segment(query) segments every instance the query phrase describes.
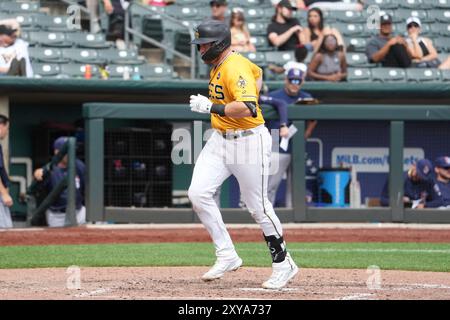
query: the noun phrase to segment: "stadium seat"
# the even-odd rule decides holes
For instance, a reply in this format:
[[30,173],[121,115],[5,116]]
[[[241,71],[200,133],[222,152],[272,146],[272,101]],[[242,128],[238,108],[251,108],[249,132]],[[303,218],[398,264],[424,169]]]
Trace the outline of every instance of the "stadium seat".
[[67,25],[67,17],[65,16],[43,16],[38,19],[36,23],[41,29],[56,32],[68,32],[75,31],[75,29],[69,29]]
[[366,0],[365,2],[367,6],[374,5],[375,5],[383,9],[388,9],[397,8],[398,6],[398,5],[395,1],[389,0]]
[[269,44],[268,40],[266,36],[252,36],[250,40],[251,40],[252,44],[256,47],[257,51],[265,51],[272,50],[272,47],[269,46]]
[[406,68],[406,73],[407,81],[410,82],[439,82],[441,78],[440,73],[438,69],[416,68],[408,68],[407,70]]
[[429,10],[429,12],[428,14],[430,18],[433,22],[450,23],[450,9],[445,10],[439,9],[435,9],[433,10]]
[[367,68],[348,68],[347,73],[347,80],[350,82],[370,82],[372,81],[371,76],[371,69]]
[[27,50],[29,50],[29,55],[32,60],[33,61],[45,63],[66,63],[70,61],[70,59],[65,59],[63,58],[61,49],[57,48],[45,48],[31,47]]
[[267,64],[273,64],[281,66],[290,61],[295,61],[295,58],[294,51],[273,51],[269,52],[266,52],[265,56]]
[[364,30],[366,26],[361,24],[347,23],[338,22],[333,24],[332,25],[332,26],[340,31],[344,37],[353,37],[364,36],[365,32],[365,30]]
[[41,63],[33,63],[32,66],[34,75],[38,78],[41,77],[54,77],[60,73],[60,66],[59,64]]
[[431,23],[430,26],[432,34],[436,37],[440,36],[449,37],[450,37],[450,22],[448,23]]
[[107,50],[99,50],[98,53],[99,57],[107,61],[107,63],[112,64],[135,65],[145,64],[145,60],[139,59],[137,51],[127,50],[105,49]]
[[401,23],[405,24],[406,21],[410,16],[417,17],[421,20],[422,24],[424,22],[428,22],[430,21],[426,10],[421,10],[413,9],[415,10],[409,9],[396,9],[394,15],[397,19],[394,19],[396,23]]
[[21,12],[21,13],[32,12],[38,12],[40,7],[39,2],[20,2],[9,1],[5,2],[0,2],[0,11],[4,11],[12,13]]
[[397,0],[394,2],[398,3],[401,8],[412,9],[416,9],[418,8],[423,9],[427,9],[432,8],[432,4],[423,0]]
[[196,18],[198,15],[198,11],[196,8],[190,7],[169,6],[168,6],[165,11],[165,13],[178,19],[187,20]]
[[62,56],[67,59],[71,61],[76,63],[95,64],[101,64],[106,63],[106,59],[102,58],[100,58],[98,53],[95,49],[91,49],[69,48],[71,49],[63,49],[62,52]]
[[244,8],[244,14],[245,18],[248,22],[252,21],[256,21],[261,20],[265,22],[267,21],[265,18],[264,13],[264,9],[255,7],[250,7],[252,8]]
[[[297,10],[295,14],[295,17],[300,21],[301,25],[306,26],[307,24],[307,11],[305,10]],[[275,14],[273,6],[272,8],[268,9],[265,9],[265,15],[267,15],[267,14],[266,10],[268,10],[269,13],[271,9],[271,15],[269,16],[269,20],[266,20],[270,22],[271,21],[270,18]]]
[[72,42],[67,39],[65,34],[61,32],[52,32],[40,31],[38,32],[29,32],[27,37],[30,43],[37,43],[41,45],[41,46],[58,47],[62,48],[67,47],[72,47]]
[[[86,65],[84,64],[76,64],[68,63],[70,64],[65,64],[61,65],[60,73],[57,77],[64,78],[84,78]],[[95,64],[91,65],[91,70],[92,78],[100,78],[99,68],[95,65],[93,65]]]
[[344,41],[348,52],[365,52],[367,41],[367,39],[365,38],[358,38],[354,37],[350,38],[346,37],[348,38],[344,38]]
[[135,71],[139,73],[144,80],[159,79],[170,79],[174,78],[174,72],[172,67],[168,65],[162,64],[143,64],[145,65],[136,66],[134,67]]
[[450,38],[448,37],[441,37],[433,40],[434,45],[439,52],[450,52]]
[[85,48],[100,49],[104,49],[112,47],[112,43],[105,40],[105,35],[100,33],[95,34],[85,33],[80,33],[76,32],[74,33],[67,33],[66,35],[68,40],[78,47]]
[[264,1],[256,0],[229,0],[228,2],[230,7],[238,7],[249,8],[260,7],[261,5]]
[[[362,14],[361,12],[357,11],[329,11],[329,14],[333,16],[337,21],[347,23],[362,23],[366,21],[366,19]],[[328,17],[326,21],[328,22]]]
[[248,52],[246,53],[241,53],[242,55],[250,60],[257,65],[261,67],[265,67],[267,65],[266,61],[265,54],[261,52]]
[[372,78],[374,82],[405,82],[406,80],[406,74],[404,69],[398,68],[372,68],[371,72],[372,74]]
[[365,53],[352,53],[348,52],[350,53],[346,53],[346,59],[347,63],[349,66],[360,67],[371,67],[375,66],[375,64],[369,63],[368,59]]
[[450,0],[426,0],[426,2],[430,2],[434,8],[450,9]]
[[450,70],[440,70],[441,72],[441,78],[443,82],[450,82]]
[[248,24],[247,22],[247,27],[251,35],[256,36],[265,36],[267,33],[267,25],[263,23],[259,22],[249,22]]

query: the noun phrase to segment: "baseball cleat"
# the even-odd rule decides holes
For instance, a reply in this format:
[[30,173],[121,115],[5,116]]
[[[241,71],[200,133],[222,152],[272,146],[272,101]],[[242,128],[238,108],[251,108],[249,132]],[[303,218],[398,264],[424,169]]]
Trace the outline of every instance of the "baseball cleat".
[[206,273],[202,276],[202,280],[205,281],[211,281],[216,279],[220,279],[224,274],[226,272],[231,271],[235,271],[240,268],[243,262],[241,258],[237,257],[231,260],[220,260],[218,259],[212,268]]
[[279,263],[273,263],[272,265],[273,271],[271,277],[267,281],[262,284],[262,287],[268,289],[281,289],[297,274],[299,269],[291,257],[288,252],[284,261]]

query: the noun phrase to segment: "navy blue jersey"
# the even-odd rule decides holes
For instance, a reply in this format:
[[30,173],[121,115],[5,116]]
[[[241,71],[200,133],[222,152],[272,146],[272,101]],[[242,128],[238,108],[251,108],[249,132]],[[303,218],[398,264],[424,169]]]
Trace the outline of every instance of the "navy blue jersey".
[[443,206],[450,206],[450,182],[446,183],[436,180],[433,186],[431,194],[430,200],[425,203],[425,207],[434,208],[440,207]]
[[[403,176],[404,182],[404,196],[409,198],[411,201],[416,200],[423,198],[427,200],[431,199],[431,196],[433,183],[421,181],[416,182],[410,179],[408,175],[408,172],[404,172]],[[389,206],[389,180],[387,180],[383,188],[381,196],[381,206]]]
[[[294,96],[291,96],[287,94],[284,88],[270,92],[269,93],[269,97],[274,101],[282,101],[286,103],[279,103],[275,105],[271,104],[277,109],[279,116],[279,120],[266,120],[266,125],[269,130],[275,129],[279,129],[281,123],[286,123],[289,127],[290,123],[288,117],[288,106],[295,103],[298,99],[303,98],[312,98],[311,94],[304,91],[300,90],[298,94]],[[291,145],[291,141],[289,141],[288,149],[285,151],[279,147],[279,153],[291,153],[292,149]],[[268,100],[267,102],[267,98],[259,98],[262,103],[272,104]]]
[[[85,174],[85,166],[82,161],[77,159],[76,162],[76,208],[77,210],[81,208],[83,204],[84,198]],[[66,168],[62,168],[58,166],[54,166],[50,176],[45,182],[46,187],[50,191],[56,187],[60,182],[67,175],[68,169]],[[49,208],[53,211],[66,211],[68,196],[67,191],[67,187],[60,195],[56,200]]]
[[8,188],[10,184],[10,181],[5,167],[3,151],[0,143],[0,176],[2,183],[5,188]]

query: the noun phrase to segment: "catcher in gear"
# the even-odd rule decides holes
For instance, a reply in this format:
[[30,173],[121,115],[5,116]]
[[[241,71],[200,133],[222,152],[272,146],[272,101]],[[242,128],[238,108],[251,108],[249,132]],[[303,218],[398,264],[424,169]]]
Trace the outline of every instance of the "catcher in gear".
[[298,273],[298,268],[286,248],[281,224],[267,196],[267,187],[271,153],[272,138],[264,124],[264,119],[257,99],[262,83],[262,70],[246,58],[230,49],[231,35],[228,26],[222,22],[210,20],[202,23],[195,30],[196,37],[191,43],[196,45],[203,61],[211,66],[208,98],[199,94],[190,96],[191,111],[211,114],[211,124],[215,130],[200,154],[195,166],[189,192],[189,197],[195,211],[212,238],[216,251],[217,260],[213,267],[201,278],[206,281],[221,278],[225,272],[237,270],[243,263],[238,255],[224,223],[219,209],[213,198],[216,191],[230,175],[234,175],[238,181],[243,199],[252,216],[261,227],[272,257],[273,274],[262,286],[269,289],[281,289]]

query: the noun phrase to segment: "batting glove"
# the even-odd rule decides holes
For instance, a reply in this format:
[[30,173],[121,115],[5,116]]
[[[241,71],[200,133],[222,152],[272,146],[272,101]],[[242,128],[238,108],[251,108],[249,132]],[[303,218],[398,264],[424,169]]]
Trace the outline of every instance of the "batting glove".
[[201,113],[210,113],[213,103],[206,97],[202,95],[198,94],[196,95],[191,95],[190,98],[190,105],[191,111]]

